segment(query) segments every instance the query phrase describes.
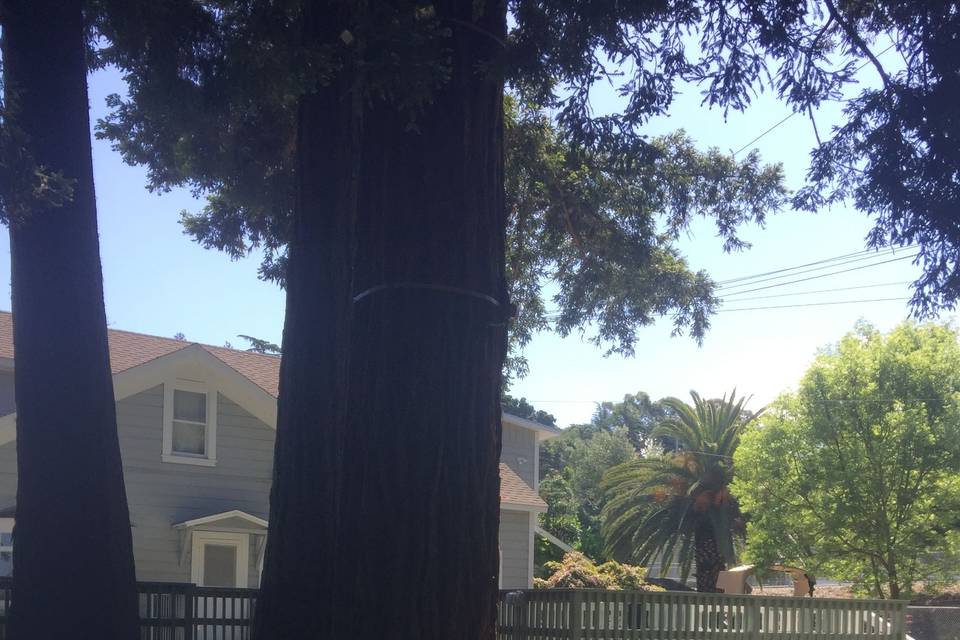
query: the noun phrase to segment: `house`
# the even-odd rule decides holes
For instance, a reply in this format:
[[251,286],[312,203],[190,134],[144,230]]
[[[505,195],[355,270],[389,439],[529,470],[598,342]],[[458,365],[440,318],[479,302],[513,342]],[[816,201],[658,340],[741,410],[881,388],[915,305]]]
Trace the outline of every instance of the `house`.
[[[110,355],[117,406],[118,431],[130,514],[137,576],[140,581],[189,582],[210,586],[257,587],[265,545],[275,437],[279,366],[278,357],[117,330],[109,330]],[[500,515],[501,587],[524,588],[531,586],[533,574],[533,546],[538,514],[547,508],[537,493],[539,442],[559,433],[558,429],[504,414],[501,462],[501,511]],[[16,459],[12,324],[11,313],[0,313],[0,575],[9,574],[15,517]]]

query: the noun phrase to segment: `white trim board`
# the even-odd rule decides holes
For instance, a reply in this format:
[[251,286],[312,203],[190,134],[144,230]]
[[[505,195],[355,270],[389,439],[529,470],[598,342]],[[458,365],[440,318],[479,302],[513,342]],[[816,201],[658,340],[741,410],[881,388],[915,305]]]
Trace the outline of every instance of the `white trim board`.
[[263,529],[268,529],[268,521],[239,510],[232,510],[230,511],[214,514],[193,519],[172,525],[176,529],[182,529],[191,528],[199,526],[215,524],[222,521],[235,518],[243,520]]
[[562,550],[566,552],[573,552],[575,549],[555,536],[539,526],[535,526],[534,530],[536,535],[538,535]]

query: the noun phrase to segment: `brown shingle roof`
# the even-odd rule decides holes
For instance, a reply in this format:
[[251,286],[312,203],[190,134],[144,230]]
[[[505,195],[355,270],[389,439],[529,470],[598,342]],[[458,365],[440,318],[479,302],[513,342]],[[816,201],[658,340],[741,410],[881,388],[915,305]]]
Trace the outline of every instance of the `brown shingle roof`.
[[[207,351],[233,369],[275,397],[278,395],[278,386],[280,357],[200,344],[169,338],[148,335],[120,330],[108,329],[108,337],[112,372],[115,374],[188,347],[194,344]],[[12,326],[12,314],[8,312],[0,312],[0,357],[14,358]]]
[[501,502],[539,508],[546,509],[547,505],[533,489],[511,469],[506,464],[501,462],[499,465],[500,473],[500,494]]

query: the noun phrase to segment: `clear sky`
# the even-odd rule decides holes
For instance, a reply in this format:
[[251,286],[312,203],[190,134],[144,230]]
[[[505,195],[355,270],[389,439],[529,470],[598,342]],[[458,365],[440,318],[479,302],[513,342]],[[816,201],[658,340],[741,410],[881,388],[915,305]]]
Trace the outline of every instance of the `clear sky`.
[[[687,394],[692,388],[707,396],[717,395],[736,386],[741,393],[753,394],[755,408],[794,385],[818,348],[836,340],[862,317],[887,330],[908,314],[904,301],[720,313],[701,348],[688,337],[671,338],[669,321],[640,330],[636,358],[603,357],[603,350],[576,336],[563,339],[551,334],[539,335],[527,349],[531,375],[515,383],[512,392],[555,414],[562,426],[588,420],[596,401],[620,399],[624,394],[643,390],[655,397]],[[201,206],[185,189],[159,195],[145,191],[145,170],[128,166],[103,142],[93,141],[107,315],[110,327],[168,336],[182,331],[190,341],[246,347],[240,333],[280,342],[285,298],[277,286],[257,280],[258,255],[234,263],[218,252],[203,249],[183,234],[178,222],[180,210]],[[865,215],[844,208],[815,215],[785,212],[770,217],[765,229],[745,229],[743,235],[755,244],[752,249],[736,255],[725,255],[709,221],[696,224],[681,244],[693,267],[706,269],[719,281],[859,251],[871,222]],[[679,99],[672,116],[651,124],[650,134],[684,127],[701,145],[735,151],[789,113],[772,96],[760,96],[748,113],[724,115],[701,109],[695,88]],[[797,115],[755,144],[767,161],[783,163],[791,186],[800,185],[815,136],[809,119]],[[919,272],[908,260],[748,295],[760,295],[909,281]],[[728,303],[726,308],[909,296],[906,284],[851,291]],[[125,89],[117,72],[105,69],[89,78],[92,121],[105,114],[105,96]],[[816,116],[821,136],[840,118],[837,106],[831,105]],[[5,234],[0,235],[0,279],[9,284],[9,243]],[[9,309],[9,286],[0,291],[0,306]],[[613,99],[599,95],[597,108],[609,108]]]

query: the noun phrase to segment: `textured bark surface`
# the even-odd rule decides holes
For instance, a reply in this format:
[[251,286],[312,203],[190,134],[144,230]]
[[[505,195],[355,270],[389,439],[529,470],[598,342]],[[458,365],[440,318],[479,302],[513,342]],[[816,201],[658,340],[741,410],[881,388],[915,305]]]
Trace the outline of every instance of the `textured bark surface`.
[[7,98],[15,91],[17,107],[15,123],[28,137],[29,149],[38,164],[75,181],[73,200],[58,208],[37,208],[26,220],[11,229],[12,291],[16,369],[18,484],[14,554],[14,604],[7,637],[17,640],[75,639],[130,640],[139,637],[130,526],[123,481],[108,351],[90,144],[82,8],[80,0],[7,0],[4,4],[3,56]]
[[358,626],[340,628],[340,638],[492,639],[497,587],[499,504],[498,464],[500,443],[499,383],[505,352],[506,289],[504,275],[505,220],[502,166],[502,79],[497,70],[505,28],[505,6],[496,2],[435,2],[440,23],[451,27],[452,77],[411,131],[407,117],[387,107],[376,108],[365,117],[355,278],[359,298],[354,307],[348,428],[344,451],[345,495],[340,521],[349,546],[343,584],[350,597],[350,617]]
[[[499,63],[506,26],[504,3],[461,1],[434,3],[440,23],[451,28],[452,77],[411,130],[408,116],[385,104],[365,105],[357,164],[352,158],[356,113],[350,110],[349,82],[338,80],[344,89],[303,101],[300,128],[300,197],[291,252],[270,538],[257,628],[264,638],[468,640],[494,638],[498,564],[500,409],[499,384],[506,344],[507,297],[504,274],[505,219],[502,166],[502,76]],[[350,233],[352,204],[356,205],[355,229]],[[359,182],[354,184],[353,166],[360,167]],[[335,19],[323,24],[337,34]]]
[[697,528],[695,532],[695,555],[697,592],[715,593],[719,572],[725,569],[726,565],[721,554],[712,528],[708,523]]
[[[351,247],[356,208],[357,158],[360,112],[355,96],[349,93],[350,77],[347,71],[337,80],[300,99],[297,144],[297,198],[287,274],[286,305],[274,469],[269,520],[270,527],[255,623],[255,637],[265,639],[331,638],[332,623],[342,606],[335,561],[341,551],[341,535],[337,515],[340,502],[341,454],[347,399],[350,318],[352,314]],[[302,34],[307,41],[327,42],[338,37],[338,12],[335,3],[307,3]]]

